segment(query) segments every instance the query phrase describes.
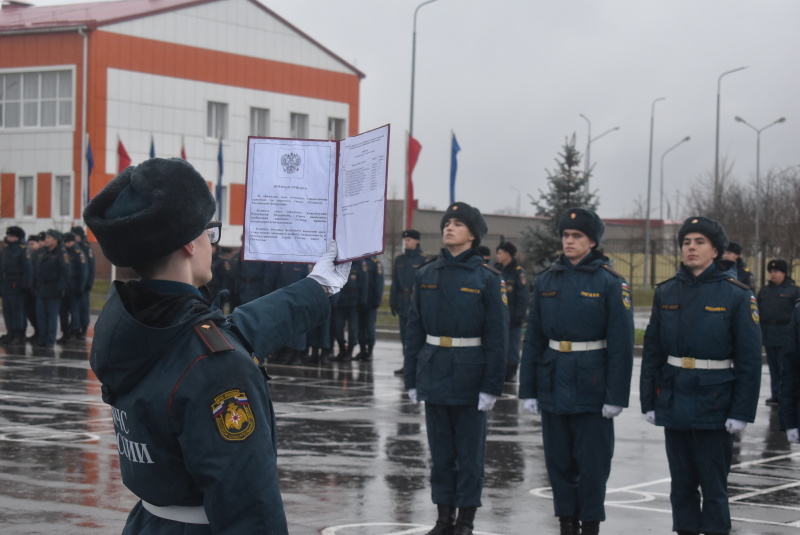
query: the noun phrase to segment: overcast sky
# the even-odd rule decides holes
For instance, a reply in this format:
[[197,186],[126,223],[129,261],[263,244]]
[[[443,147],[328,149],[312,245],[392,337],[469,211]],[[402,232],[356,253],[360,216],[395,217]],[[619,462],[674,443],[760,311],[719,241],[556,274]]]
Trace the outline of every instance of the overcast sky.
[[[654,99],[665,97],[655,107],[652,177],[652,217],[658,217],[661,156],[687,135],[692,139],[670,152],[664,161],[665,197],[674,208],[677,193],[685,194],[701,175],[714,176],[717,84],[719,74],[745,65],[749,68],[722,78],[719,157],[733,163],[733,175],[749,181],[756,173],[756,132],[733,119],[738,115],[759,129],[784,116],[786,120],[761,134],[761,176],[799,164],[800,102],[800,3],[795,0],[491,0],[438,0],[421,8],[418,14],[414,132],[423,147],[415,173],[415,190],[421,207],[445,208],[449,201],[450,137],[453,130],[460,145],[456,197],[489,212],[515,212],[519,201],[522,214],[534,215],[527,194],[537,196],[566,138],[576,133],[578,148],[585,154],[589,119],[594,137],[616,126],[620,128],[591,143],[591,162],[595,167],[591,185],[600,196],[599,214],[609,219],[634,214],[637,200],[646,201],[651,109]],[[360,131],[391,123],[389,197],[403,197],[405,134],[409,127],[413,17],[420,0],[262,0],[263,4],[367,75],[361,84]]]

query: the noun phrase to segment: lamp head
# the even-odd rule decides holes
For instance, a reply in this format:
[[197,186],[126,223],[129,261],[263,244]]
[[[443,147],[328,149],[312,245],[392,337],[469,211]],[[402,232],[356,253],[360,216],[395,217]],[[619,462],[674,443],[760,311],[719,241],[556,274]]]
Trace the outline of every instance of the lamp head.
[[735,121],[740,122],[745,122],[744,119],[743,119],[739,116],[735,116]]

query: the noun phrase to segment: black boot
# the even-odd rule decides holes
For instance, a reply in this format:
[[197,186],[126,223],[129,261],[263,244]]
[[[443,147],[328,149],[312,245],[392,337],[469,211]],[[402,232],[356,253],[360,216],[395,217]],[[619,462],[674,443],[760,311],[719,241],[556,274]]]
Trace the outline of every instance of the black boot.
[[682,530],[680,529],[676,531],[678,535],[699,535],[695,532],[687,530]]
[[360,350],[353,359],[353,360],[357,361],[364,360],[366,356],[366,349],[365,345],[359,345]]
[[360,359],[364,362],[368,362],[372,361],[372,354],[373,346],[369,345],[368,345],[365,352],[364,356]]
[[559,516],[560,528],[560,535],[580,535],[579,520],[575,517]]
[[71,331],[65,331],[61,334],[63,335],[58,339],[55,341],[59,344],[64,344],[68,343],[71,339]]
[[517,373],[518,365],[513,364],[509,364],[507,367],[505,382],[510,383],[516,383],[516,377]]
[[25,332],[22,330],[15,330],[11,332],[13,335],[11,341],[12,344],[21,345],[25,345],[26,341]]
[[394,371],[394,375],[401,376],[405,375],[404,374],[404,367],[403,369],[402,367]]
[[473,507],[463,507],[458,509],[458,516],[456,522],[456,526],[453,535],[473,535],[474,519],[477,509],[474,505]]
[[452,535],[454,532],[454,526],[456,519],[456,510],[454,506],[437,504],[438,518],[435,525],[431,531],[430,531],[425,535]]
[[581,523],[581,528],[580,535],[599,535],[599,529],[600,521],[585,521]]

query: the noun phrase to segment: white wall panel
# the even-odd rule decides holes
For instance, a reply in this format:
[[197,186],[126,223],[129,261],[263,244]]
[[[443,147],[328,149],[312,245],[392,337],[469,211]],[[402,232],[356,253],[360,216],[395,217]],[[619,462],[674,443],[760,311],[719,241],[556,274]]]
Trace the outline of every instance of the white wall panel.
[[56,174],[72,174],[73,136],[72,131],[52,131],[22,130],[9,133],[0,133],[0,172],[31,175],[38,173],[45,172]]
[[247,0],[222,0],[102,27],[104,31],[241,55],[339,72],[349,73],[353,71],[319,47],[310,42],[304,37]]
[[327,117],[350,118],[348,104],[187,80],[113,69],[108,72],[108,88],[106,173],[117,173],[117,134],[121,138],[134,164],[149,158],[150,138],[154,134],[157,157],[179,156],[182,136],[184,136],[187,158],[208,181],[216,182],[218,141],[206,137],[206,114],[208,100],[228,104],[228,138],[223,143],[224,171],[223,183],[244,183],[250,106],[270,109],[270,135],[274,137],[288,137],[290,132],[289,116],[292,112],[309,114],[310,138],[327,139]]

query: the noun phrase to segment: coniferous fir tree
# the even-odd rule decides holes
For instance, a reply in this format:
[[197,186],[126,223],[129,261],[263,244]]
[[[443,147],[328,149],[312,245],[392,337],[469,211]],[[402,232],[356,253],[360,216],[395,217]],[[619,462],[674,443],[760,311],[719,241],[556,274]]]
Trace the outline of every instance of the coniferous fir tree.
[[558,217],[569,208],[579,207],[595,211],[598,204],[595,193],[587,191],[587,183],[592,171],[586,173],[581,168],[582,155],[575,147],[576,139],[574,133],[570,138],[566,138],[561,152],[556,160],[557,166],[553,171],[547,171],[547,192],[539,190],[539,199],[531,199],[537,215],[546,217],[547,221],[544,229],[529,227],[523,230],[523,246],[529,258],[540,266],[547,266],[557,258],[561,251],[561,240],[557,230]]

